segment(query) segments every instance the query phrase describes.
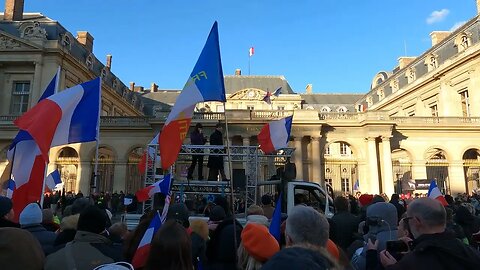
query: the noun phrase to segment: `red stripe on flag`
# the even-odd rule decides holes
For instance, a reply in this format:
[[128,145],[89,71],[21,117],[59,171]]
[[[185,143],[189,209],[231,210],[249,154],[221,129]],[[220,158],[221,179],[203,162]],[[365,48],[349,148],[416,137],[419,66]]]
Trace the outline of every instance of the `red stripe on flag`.
[[146,187],[136,192],[135,196],[137,197],[138,202],[142,202],[147,201],[150,197],[149,191],[153,188],[155,187],[152,185],[147,187]]
[[144,174],[146,170],[147,154],[147,152],[145,151],[140,161],[137,165],[138,171],[139,169],[140,174]]
[[138,248],[136,251],[132,260],[132,264],[136,270],[137,269],[138,269],[145,266],[148,256],[150,252],[150,244],[143,246]]
[[165,126],[163,128],[159,138],[160,153],[161,157],[162,168],[167,169],[175,162],[181,149],[181,147],[186,136],[191,122],[191,118],[187,119],[181,119],[172,121]]
[[257,136],[260,147],[264,153],[270,153],[276,150],[271,140],[270,131],[270,126],[267,122],[267,124],[265,124],[260,132]]
[[16,188],[12,195],[12,199],[14,214],[14,218],[16,222],[18,222],[19,216],[25,207],[30,203],[35,202],[39,202],[41,198],[43,180],[44,176],[45,168],[45,163],[42,156],[38,155],[35,159],[30,175],[30,177],[28,182]]
[[46,162],[48,159],[48,152],[59,122],[62,117],[62,111],[58,104],[48,99],[44,99],[31,109],[15,120],[14,124],[21,129],[29,132],[29,134],[33,137],[39,148]]

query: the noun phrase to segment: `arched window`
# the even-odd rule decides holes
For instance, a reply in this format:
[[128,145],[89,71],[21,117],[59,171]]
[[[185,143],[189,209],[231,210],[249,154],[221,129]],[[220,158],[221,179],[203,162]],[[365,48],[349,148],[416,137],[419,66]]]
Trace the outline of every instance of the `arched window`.
[[410,68],[406,71],[406,75],[408,83],[410,83],[414,81],[416,79],[416,75],[415,70],[414,68]]
[[457,48],[458,52],[464,51],[466,49],[471,46],[472,43],[471,38],[471,34],[466,32],[464,32],[460,34],[455,38],[455,42],[454,43]]
[[328,106],[324,106],[321,108],[321,112],[323,113],[327,113],[331,111],[331,110]]
[[93,67],[93,62],[94,60],[92,55],[90,54],[86,59],[86,63],[85,61],[87,68],[92,69]]
[[106,68],[103,68],[101,71],[101,78],[104,79],[106,78],[107,72]]
[[340,106],[339,108],[338,106],[337,112],[342,113],[344,113],[348,111],[346,107],[344,106]]

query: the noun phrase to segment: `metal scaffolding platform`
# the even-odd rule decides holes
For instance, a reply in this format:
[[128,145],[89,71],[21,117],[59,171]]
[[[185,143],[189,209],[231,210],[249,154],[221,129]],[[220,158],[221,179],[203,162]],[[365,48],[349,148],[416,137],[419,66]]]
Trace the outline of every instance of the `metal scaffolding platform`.
[[[192,145],[182,145],[177,161],[170,169],[173,178],[172,191],[177,194],[174,197],[180,194],[180,199],[185,195],[199,196],[197,195],[220,195],[224,196],[231,193],[232,185],[232,181],[209,181],[187,180],[185,170],[191,163],[191,157],[194,155],[204,155],[204,167],[209,155],[224,156],[224,167],[228,178],[232,179],[235,176],[229,175],[229,164],[236,170],[243,170],[245,177],[245,183],[239,186],[235,185],[234,193],[236,198],[242,198],[245,202],[246,209],[253,204],[257,204],[258,183],[271,179],[272,176],[276,174],[278,168],[284,165],[287,158],[292,156],[295,148],[285,148],[278,151],[274,154],[265,154],[256,146],[231,146],[227,148],[223,146],[214,146],[206,145],[202,146]],[[161,169],[156,168],[158,155],[150,155],[147,159],[145,178],[145,187],[158,181]],[[148,145],[148,153],[158,153],[158,145]],[[152,202],[148,201],[144,203],[143,211],[147,210],[151,208]],[[231,162],[228,161],[228,154],[230,154]]]

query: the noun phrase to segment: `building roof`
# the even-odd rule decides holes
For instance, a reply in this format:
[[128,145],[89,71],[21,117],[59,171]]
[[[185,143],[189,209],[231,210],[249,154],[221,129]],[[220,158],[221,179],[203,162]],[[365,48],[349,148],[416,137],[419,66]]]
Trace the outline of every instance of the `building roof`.
[[318,105],[331,105],[335,104],[342,105],[351,105],[355,104],[358,100],[364,96],[364,94],[300,94],[301,97],[305,104]]
[[246,76],[242,75],[224,75],[225,81],[226,94],[232,94],[238,91],[249,88],[255,88],[260,89],[264,91],[268,91],[273,92],[282,86],[281,94],[295,94],[287,81],[284,76],[266,76],[250,75]]

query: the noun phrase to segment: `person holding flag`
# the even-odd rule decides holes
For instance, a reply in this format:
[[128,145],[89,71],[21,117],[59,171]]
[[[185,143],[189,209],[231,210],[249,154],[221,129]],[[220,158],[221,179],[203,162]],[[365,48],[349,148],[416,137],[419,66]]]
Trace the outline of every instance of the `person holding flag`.
[[218,34],[218,29],[217,22],[215,22],[207,39],[206,43],[188,80],[176,101],[166,121],[161,133],[159,141],[162,169],[167,170],[176,160],[191,123],[195,106],[197,103],[211,101],[226,102],[225,90],[223,72],[221,62]]

